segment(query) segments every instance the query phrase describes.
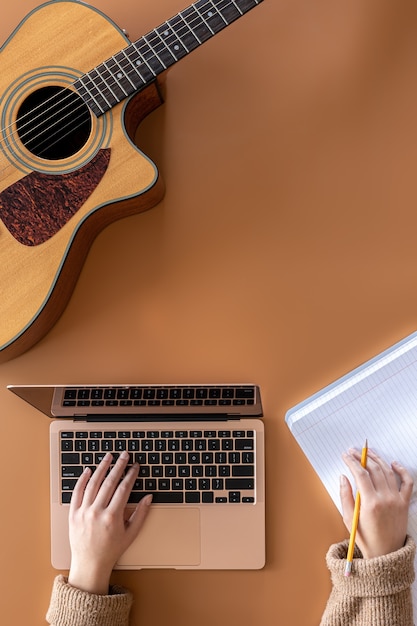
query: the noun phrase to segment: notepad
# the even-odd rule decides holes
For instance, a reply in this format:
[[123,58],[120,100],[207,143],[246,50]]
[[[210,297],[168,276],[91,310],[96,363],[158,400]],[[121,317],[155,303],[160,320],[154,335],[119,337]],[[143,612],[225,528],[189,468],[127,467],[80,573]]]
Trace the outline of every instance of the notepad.
[[[388,462],[396,459],[409,470],[415,482],[415,487],[410,508],[409,533],[417,540],[417,336],[416,332],[289,410],[285,417],[286,423],[336,505],[341,512],[339,492],[339,477],[341,473],[349,475],[349,471],[341,458],[342,453],[350,447],[360,449],[367,438],[369,446]],[[417,583],[413,587],[414,606],[417,611]]]

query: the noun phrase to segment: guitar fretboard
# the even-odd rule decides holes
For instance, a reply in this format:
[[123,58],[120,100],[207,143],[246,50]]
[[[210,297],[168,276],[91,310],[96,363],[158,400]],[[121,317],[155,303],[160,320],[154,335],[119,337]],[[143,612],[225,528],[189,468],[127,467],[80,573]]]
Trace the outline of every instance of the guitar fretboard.
[[139,91],[154,81],[156,77],[186,55],[262,2],[262,0],[199,0],[122,50],[75,81],[74,86],[83,99],[96,116],[100,116],[130,95]]

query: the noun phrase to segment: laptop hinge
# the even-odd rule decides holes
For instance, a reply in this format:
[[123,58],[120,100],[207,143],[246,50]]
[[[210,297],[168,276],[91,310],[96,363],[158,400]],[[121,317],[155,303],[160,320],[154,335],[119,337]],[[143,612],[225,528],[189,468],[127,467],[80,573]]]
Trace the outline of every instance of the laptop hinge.
[[216,414],[192,415],[184,414],[180,415],[164,414],[151,414],[129,415],[119,416],[121,415],[93,415],[86,414],[82,415],[77,415],[73,416],[73,421],[92,422],[134,422],[138,423],[143,422],[185,422],[220,421],[237,420],[241,419],[242,415],[234,414]]

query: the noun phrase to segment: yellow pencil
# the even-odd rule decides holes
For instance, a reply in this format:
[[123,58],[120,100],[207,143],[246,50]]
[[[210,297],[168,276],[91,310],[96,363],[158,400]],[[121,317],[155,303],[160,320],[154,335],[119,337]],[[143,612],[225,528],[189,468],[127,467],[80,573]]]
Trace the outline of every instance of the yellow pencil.
[[[355,542],[356,534],[359,520],[360,504],[360,494],[357,490],[355,501],[354,511],[351,530],[345,570],[344,575],[349,576],[351,572],[353,557]],[[365,468],[367,463],[368,443],[366,439],[364,446],[362,450],[361,459],[361,465]]]

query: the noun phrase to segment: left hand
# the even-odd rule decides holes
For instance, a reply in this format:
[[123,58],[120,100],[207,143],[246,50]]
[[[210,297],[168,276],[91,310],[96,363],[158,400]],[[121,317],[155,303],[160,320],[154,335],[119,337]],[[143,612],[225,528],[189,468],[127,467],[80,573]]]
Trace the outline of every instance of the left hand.
[[122,452],[108,475],[106,475],[112,462],[112,454],[107,454],[92,475],[88,467],[78,480],[72,496],[69,515],[69,533],[72,556],[68,582],[73,586],[91,593],[104,595],[108,594],[110,576],[113,568],[119,558],[136,538],[147,516],[152,496],[145,496],[139,503],[130,515],[126,518],[126,507],[131,490],[138,475],[138,464],[133,465],[122,479],[129,457],[128,452]]

